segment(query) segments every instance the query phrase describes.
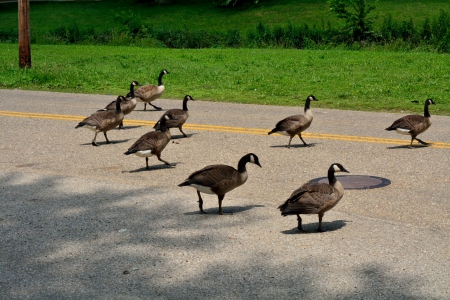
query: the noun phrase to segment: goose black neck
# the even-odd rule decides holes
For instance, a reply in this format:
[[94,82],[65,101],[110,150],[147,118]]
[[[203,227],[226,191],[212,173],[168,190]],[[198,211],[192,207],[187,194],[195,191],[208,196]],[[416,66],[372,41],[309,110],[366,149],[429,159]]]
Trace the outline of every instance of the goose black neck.
[[159,129],[161,132],[165,132],[167,130],[166,123],[166,119],[164,115],[160,120],[159,123]]
[[188,111],[187,104],[188,99],[186,96],[183,100],[183,109],[184,111]]
[[162,86],[163,85],[162,80],[162,78],[165,73],[163,72],[161,72],[158,78],[158,86]]
[[311,103],[310,98],[309,96],[306,100],[305,104],[304,111],[305,112],[310,109],[310,101]]
[[134,88],[134,84],[132,82],[130,85],[130,92],[131,98],[135,98]]
[[328,172],[328,176],[329,184],[331,185],[335,184],[337,180],[335,176],[335,172],[333,164],[329,169]]
[[120,112],[121,110],[121,97],[118,97],[116,101],[116,112]]
[[429,108],[429,103],[427,100],[424,107],[424,117],[426,117],[426,118],[430,117]]
[[241,173],[245,172],[246,170],[246,163],[249,162],[249,158],[247,155],[243,157],[239,160],[238,165],[238,172]]

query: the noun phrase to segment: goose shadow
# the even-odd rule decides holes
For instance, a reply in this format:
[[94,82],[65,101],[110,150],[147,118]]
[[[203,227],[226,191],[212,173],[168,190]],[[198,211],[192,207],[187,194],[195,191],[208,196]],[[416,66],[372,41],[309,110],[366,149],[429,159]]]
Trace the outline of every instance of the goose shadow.
[[185,135],[187,135],[187,137],[185,137],[181,134],[172,134],[172,138],[170,139],[174,140],[181,139],[189,138],[197,134],[198,133],[190,133]]
[[[222,206],[224,216],[225,215],[232,215],[236,213],[240,213],[254,208],[261,207],[265,207],[265,205],[247,205],[245,206]],[[205,209],[204,210],[206,213],[206,215],[218,215],[218,205],[217,207],[213,207]],[[200,211],[198,209],[194,211],[184,213],[184,215],[201,215]]]
[[116,130],[125,130],[139,128],[143,126],[140,125],[137,125],[133,126],[125,126],[122,128],[118,128],[117,126]]
[[179,163],[180,162],[173,162],[175,163],[170,163],[170,165],[161,164],[159,165],[152,165],[148,166],[148,169],[145,167],[140,168],[135,170],[127,171],[122,171],[122,173],[135,173],[149,171],[147,172],[162,170],[171,169],[175,168]]
[[151,109],[147,108],[145,111],[144,108],[138,110],[134,109],[133,111],[148,112],[164,112],[168,110],[169,109],[164,109],[162,108],[159,110],[152,107]]
[[[305,148],[314,147],[320,143],[309,143],[308,146],[306,146],[303,144],[291,144],[290,148]],[[288,147],[287,143],[286,145],[273,145],[269,147],[273,148],[288,148]]]
[[[307,234],[322,233],[317,231],[318,227],[318,222],[315,223],[303,224],[302,225],[303,231],[298,230],[298,229],[299,228],[295,227],[293,229],[281,231],[281,233],[286,234]],[[353,221],[341,220],[334,220],[336,221],[328,222],[322,222],[322,227],[325,233],[326,232],[330,232],[338,230],[342,228],[347,225],[346,224],[347,222],[351,222]]]
[[426,145],[414,145],[410,148],[409,147],[409,145],[402,145],[387,147],[387,149],[395,150],[395,149],[416,149],[427,148],[433,145],[431,144],[433,143],[429,143]]
[[[126,143],[130,141],[132,139],[125,139],[123,140],[116,140],[110,141],[109,145],[110,144],[117,144]],[[102,142],[95,141],[98,146],[107,145],[109,144],[105,141],[101,141]],[[88,142],[90,143],[84,143],[80,145],[86,146],[87,145],[92,146],[92,142]]]

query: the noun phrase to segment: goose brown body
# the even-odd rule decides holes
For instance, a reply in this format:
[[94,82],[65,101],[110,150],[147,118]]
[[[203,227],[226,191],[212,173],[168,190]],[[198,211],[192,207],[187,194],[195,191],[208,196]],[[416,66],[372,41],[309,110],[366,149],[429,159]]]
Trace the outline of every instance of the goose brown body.
[[121,103],[124,98],[123,96],[119,96],[116,101],[116,109],[112,110],[98,111],[86,118],[75,127],[76,128],[84,127],[95,131],[95,135],[91,145],[95,146],[99,146],[96,143],[96,137],[99,132],[103,132],[107,143],[111,142],[108,140],[106,132],[118,126],[122,122],[124,115],[121,109]]
[[165,88],[162,82],[162,78],[164,75],[170,73],[165,69],[160,72],[158,79],[158,85],[155,85],[151,84],[142,86],[136,90],[135,91],[135,95],[138,101],[145,102],[144,109],[145,111],[146,109],[146,105],[149,104],[155,108],[157,110],[161,110],[161,108],[154,105],[151,102],[161,97],[165,89]]
[[160,161],[167,165],[171,164],[161,158],[161,153],[165,148],[169,142],[171,138],[171,134],[169,129],[165,127],[166,120],[173,117],[170,115],[165,115],[160,118],[161,127],[161,131],[155,131],[149,132],[140,137],[124,154],[127,155],[134,154],[146,158],[146,169],[149,170],[148,161],[148,157],[152,156],[156,156],[158,159]]
[[309,95],[306,100],[304,110],[304,115],[296,115],[290,116],[280,121],[276,124],[275,128],[271,130],[268,134],[269,135],[273,133],[278,133],[284,135],[290,136],[288,147],[289,149],[292,140],[295,135],[298,135],[301,140],[305,146],[308,146],[301,136],[301,132],[302,132],[309,128],[311,124],[313,119],[313,115],[310,109],[310,101],[318,101],[313,95]]
[[278,208],[283,216],[292,215],[297,215],[298,219],[298,229],[302,231],[301,219],[300,214],[318,214],[319,218],[319,224],[318,231],[322,231],[322,218],[325,212],[333,208],[341,199],[344,193],[344,189],[341,183],[336,180],[334,173],[337,172],[349,172],[340,164],[335,164],[337,163],[331,165],[328,171],[328,177],[329,183],[306,183],[292,193],[288,200]]
[[[195,100],[189,95],[186,95],[183,100],[183,109],[171,109],[165,112],[164,115],[170,114],[177,120],[167,120],[166,123],[166,127],[169,128],[178,128],[185,138],[186,137],[188,136],[183,132],[182,127],[188,118],[189,116],[189,112],[187,106],[187,101],[191,100]],[[155,124],[154,128],[159,131],[160,126],[159,121]]]
[[214,165],[210,165],[191,174],[183,183],[179,184],[180,187],[185,186],[190,186],[196,188],[199,199],[199,207],[201,213],[205,213],[203,210],[203,200],[200,193],[216,194],[218,196],[219,206],[219,214],[223,214],[222,209],[222,201],[224,198],[225,194],[242,185],[248,180],[248,174],[246,168],[246,163],[251,162],[261,167],[258,157],[254,153],[249,153],[241,158],[238,164],[238,168],[236,169],[230,166],[221,164]]
[[[137,81],[133,81],[130,85],[130,91],[127,95],[127,97],[123,97],[121,104],[121,109],[124,115],[124,116],[129,114],[130,113],[135,109],[137,102],[134,92],[134,87],[140,85]],[[114,110],[116,107],[116,100],[114,100],[105,107],[104,110]],[[119,125],[119,129],[123,129],[123,120]]]
[[433,105],[436,103],[431,99],[426,99],[424,107],[424,115],[408,115],[394,121],[392,125],[384,130],[391,131],[395,131],[401,134],[410,135],[411,137],[411,141],[409,147],[410,149],[412,146],[413,140],[417,140],[417,141],[422,144],[426,145],[429,144],[417,138],[417,136],[425,131],[430,127],[432,123],[431,118],[428,107],[429,105]]

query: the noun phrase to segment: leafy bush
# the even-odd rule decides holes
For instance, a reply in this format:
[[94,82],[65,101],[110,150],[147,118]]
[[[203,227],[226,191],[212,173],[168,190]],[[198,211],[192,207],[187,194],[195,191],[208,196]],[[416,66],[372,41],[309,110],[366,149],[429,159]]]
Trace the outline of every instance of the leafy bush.
[[220,2],[220,5],[227,7],[244,7],[258,4],[259,0],[222,0],[224,1]]

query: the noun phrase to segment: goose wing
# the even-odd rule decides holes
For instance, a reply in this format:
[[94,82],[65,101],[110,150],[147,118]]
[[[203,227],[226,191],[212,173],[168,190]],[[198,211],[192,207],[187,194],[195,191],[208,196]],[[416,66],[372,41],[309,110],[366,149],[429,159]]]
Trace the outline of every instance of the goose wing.
[[157,86],[155,85],[147,85],[143,86],[134,91],[136,97],[143,99],[146,99],[150,97],[154,94],[155,94],[157,90]]
[[[80,127],[86,125],[100,127],[106,127],[111,124],[114,123],[120,124],[120,116],[117,116],[117,115],[116,111],[107,110],[105,111],[98,111],[94,113],[90,116],[86,118],[81,122],[79,123],[77,127]],[[122,118],[123,120],[123,115]]]
[[300,214],[311,214],[316,213],[323,207],[328,203],[336,200],[337,190],[332,186],[328,184],[322,183],[307,183],[302,186],[298,189],[293,192],[289,198],[285,203],[278,207],[283,215]]
[[138,139],[128,150],[129,153],[134,153],[139,151],[152,150],[156,149],[162,146],[165,147],[169,141],[170,139],[165,133],[157,131],[153,131],[145,134]]
[[116,110],[116,100],[114,100],[108,104],[104,109],[105,110]]
[[395,121],[394,122],[390,127],[386,128],[386,130],[394,130],[399,129],[414,130],[423,125],[424,123],[425,117],[420,115],[408,115],[406,116],[401,118]]
[[302,115],[294,115],[286,118],[278,122],[275,127],[278,131],[287,131],[294,130],[303,126],[308,123],[308,121],[306,117]]
[[[176,119],[172,119],[166,120],[166,127],[170,128],[175,127],[177,127],[184,124],[187,119],[188,115],[187,112],[186,112],[181,109],[171,109],[166,111],[163,115],[171,115]],[[159,122],[160,124],[159,120],[154,126],[155,127],[152,128],[159,129]]]
[[204,168],[193,173],[189,176],[188,181],[192,184],[196,184],[211,188],[214,192],[214,190],[228,191],[236,187],[236,179],[239,175],[239,172],[231,166],[223,165],[211,165]]

